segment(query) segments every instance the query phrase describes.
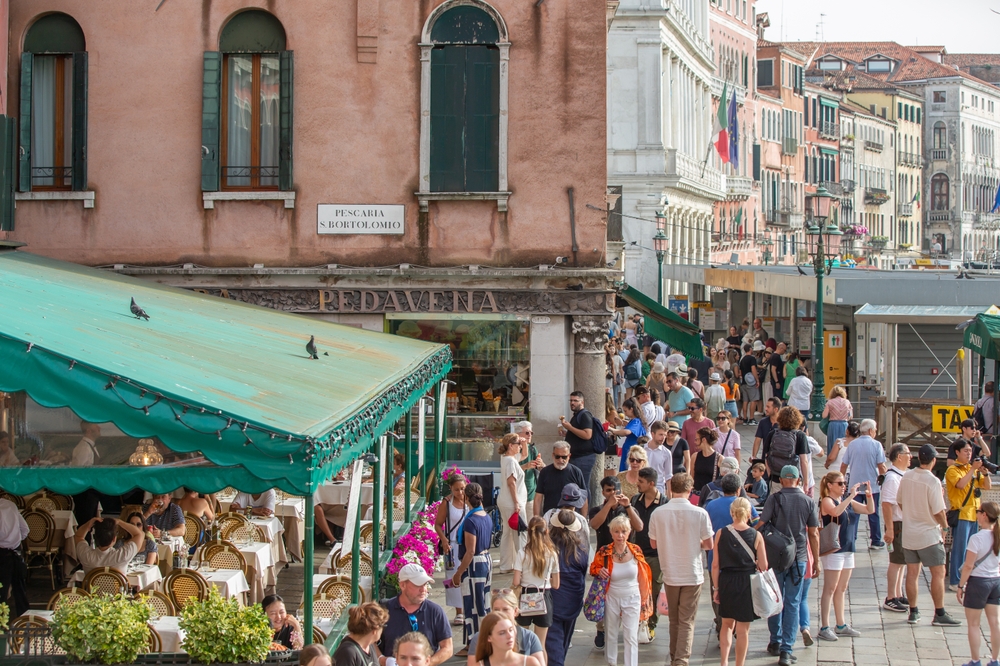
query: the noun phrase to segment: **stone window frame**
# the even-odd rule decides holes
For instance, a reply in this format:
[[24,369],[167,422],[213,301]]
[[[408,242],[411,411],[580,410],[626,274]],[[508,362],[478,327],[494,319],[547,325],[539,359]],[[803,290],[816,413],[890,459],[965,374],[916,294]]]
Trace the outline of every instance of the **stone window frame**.
[[[422,211],[427,212],[431,200],[497,200],[498,212],[505,212],[510,194],[508,190],[508,81],[510,41],[506,23],[498,10],[484,0],[447,0],[432,11],[425,22],[419,43],[421,68],[420,101],[419,188],[416,194]],[[495,21],[500,37],[496,44],[500,53],[499,88],[498,167],[498,187],[496,192],[433,192],[430,188],[430,163],[431,141],[430,133],[431,79],[431,52],[434,46],[431,35],[434,24],[447,10],[463,5],[475,7],[487,13]]]

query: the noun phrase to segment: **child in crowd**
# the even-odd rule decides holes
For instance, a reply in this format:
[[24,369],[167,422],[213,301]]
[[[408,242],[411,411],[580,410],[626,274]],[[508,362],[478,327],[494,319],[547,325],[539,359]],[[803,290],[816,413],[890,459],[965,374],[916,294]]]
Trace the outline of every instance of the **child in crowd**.
[[748,496],[753,499],[758,506],[763,506],[769,494],[769,489],[767,481],[763,478],[765,474],[766,469],[764,464],[758,462],[753,465],[750,471],[753,481],[745,485],[745,489]]

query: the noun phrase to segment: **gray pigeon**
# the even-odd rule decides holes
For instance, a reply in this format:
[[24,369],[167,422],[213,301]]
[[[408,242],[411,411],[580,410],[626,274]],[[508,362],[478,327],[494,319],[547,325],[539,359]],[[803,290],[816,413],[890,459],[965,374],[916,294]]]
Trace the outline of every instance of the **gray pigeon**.
[[150,318],[146,312],[136,303],[133,296],[131,300],[130,309],[131,313],[137,318],[143,318],[148,321]]
[[318,359],[318,355],[316,346],[314,336],[310,336],[310,339],[306,345],[306,349],[307,353],[311,359]]

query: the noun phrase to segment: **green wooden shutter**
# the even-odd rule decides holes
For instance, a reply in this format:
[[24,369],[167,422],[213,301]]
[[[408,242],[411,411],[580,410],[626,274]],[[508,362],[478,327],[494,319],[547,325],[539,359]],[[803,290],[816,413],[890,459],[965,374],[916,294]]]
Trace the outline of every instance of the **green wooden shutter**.
[[16,177],[15,162],[15,155],[17,148],[16,123],[15,119],[0,115],[0,231],[14,231],[15,188],[14,183]]
[[435,47],[431,54],[431,110],[430,190],[437,192],[456,192],[465,191],[465,162],[464,158],[466,133],[465,122],[466,90],[465,73],[466,47],[458,46]]
[[222,56],[221,52],[205,52],[203,63],[203,106],[202,129],[202,164],[201,187],[202,191],[218,191],[220,187],[220,143]]
[[283,51],[280,55],[280,75],[279,146],[279,189],[283,191],[291,191],[293,187],[293,58],[293,51]]
[[761,144],[753,144],[752,153],[752,163],[753,181],[761,181]]
[[489,46],[468,46],[466,62],[466,136],[465,153],[466,175],[465,191],[482,192],[496,192],[498,187],[499,131],[499,49]]
[[20,140],[19,163],[19,190],[23,192],[31,191],[31,143],[32,81],[33,53],[22,53],[21,60],[20,105]]
[[83,191],[87,189],[88,182],[87,175],[87,123],[88,101],[88,52],[75,52],[73,56],[72,146],[72,190],[77,191]]

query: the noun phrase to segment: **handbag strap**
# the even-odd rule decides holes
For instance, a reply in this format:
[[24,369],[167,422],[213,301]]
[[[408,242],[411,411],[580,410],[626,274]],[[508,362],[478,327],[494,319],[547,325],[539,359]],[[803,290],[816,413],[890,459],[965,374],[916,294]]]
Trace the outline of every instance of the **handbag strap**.
[[970,498],[975,486],[975,475],[969,482],[969,489],[961,506],[960,509],[966,506]]
[[725,457],[725,453],[726,447],[727,446],[733,432],[731,428],[727,434],[727,435],[723,445],[722,455]]
[[757,558],[755,554],[746,543],[744,539],[739,535],[731,524],[726,527],[736,541],[740,543],[740,544],[754,563],[756,563]]

